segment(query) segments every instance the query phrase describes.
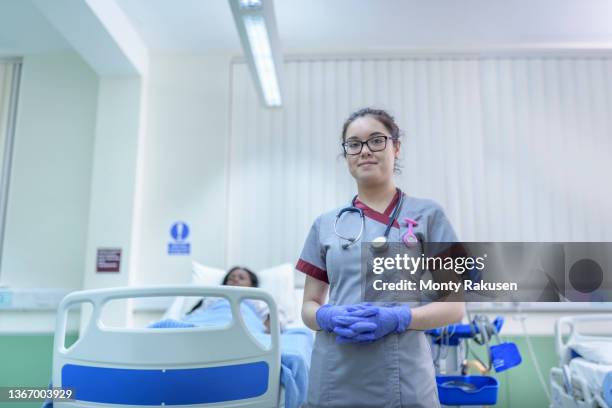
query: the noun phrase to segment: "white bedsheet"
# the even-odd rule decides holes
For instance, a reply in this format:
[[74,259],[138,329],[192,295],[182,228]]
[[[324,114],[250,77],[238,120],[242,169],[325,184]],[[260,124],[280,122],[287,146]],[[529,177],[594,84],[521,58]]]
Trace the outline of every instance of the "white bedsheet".
[[571,345],[570,347],[580,356],[592,362],[604,364],[612,364],[612,339],[605,340],[592,340],[579,342]]
[[600,364],[589,361],[583,358],[578,357],[572,359],[569,364],[572,375],[578,375],[585,379],[586,382],[594,393],[601,393],[605,376],[612,370],[612,364]]

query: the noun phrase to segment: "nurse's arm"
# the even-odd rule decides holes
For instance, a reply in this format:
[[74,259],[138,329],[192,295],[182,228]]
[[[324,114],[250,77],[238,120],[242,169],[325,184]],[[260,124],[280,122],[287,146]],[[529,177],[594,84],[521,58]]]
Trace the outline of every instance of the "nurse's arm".
[[465,311],[465,302],[450,302],[435,302],[420,306],[412,309],[412,320],[409,329],[420,330],[425,330],[445,326],[449,324],[460,322],[463,318]]
[[316,321],[316,312],[326,301],[329,285],[327,283],[307,275],[304,288],[303,304],[301,314],[304,324],[311,329],[316,331],[321,330]]

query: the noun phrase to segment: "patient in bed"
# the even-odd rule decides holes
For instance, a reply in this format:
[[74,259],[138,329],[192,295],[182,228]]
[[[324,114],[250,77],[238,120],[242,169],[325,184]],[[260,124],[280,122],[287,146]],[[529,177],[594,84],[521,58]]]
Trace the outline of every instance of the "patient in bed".
[[[259,281],[257,275],[248,268],[239,266],[235,266],[230,269],[224,277],[222,281],[222,285],[247,287],[253,287],[255,288],[259,286]],[[259,318],[266,328],[266,332],[270,332],[269,321],[269,310],[268,306],[265,302],[257,300],[246,300],[245,302]],[[224,299],[220,298],[202,298],[187,314],[183,321],[197,320],[192,315],[202,311],[207,310],[217,302],[228,302]]]
[[[156,328],[201,326],[227,324],[231,319],[231,309],[227,300],[223,298],[213,297],[205,297],[195,304],[189,312],[182,318],[180,322],[166,320],[152,324],[148,327]],[[252,299],[248,299],[242,302],[241,309],[243,319],[247,325],[251,332],[270,332],[270,312],[267,303],[259,300]],[[247,268],[239,266],[235,266],[229,270],[220,284],[230,286],[253,287],[259,287],[259,281],[257,275]],[[285,313],[279,309],[279,320],[282,331],[286,322]]]

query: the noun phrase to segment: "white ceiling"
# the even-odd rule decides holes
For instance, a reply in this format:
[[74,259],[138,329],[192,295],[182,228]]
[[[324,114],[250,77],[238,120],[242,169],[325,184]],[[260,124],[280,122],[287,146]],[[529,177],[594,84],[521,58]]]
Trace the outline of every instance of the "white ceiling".
[[[612,49],[612,1],[607,0],[300,0],[275,0],[274,4],[282,47],[285,53],[323,53],[377,51],[428,48],[442,49],[463,48],[499,48],[521,46],[543,46],[602,47]],[[148,47],[154,51],[185,52],[240,53],[240,45],[227,0],[116,0]],[[63,38],[28,0],[0,0],[0,54],[23,54],[61,50],[71,48]]]
[[[286,53],[311,52],[347,52],[415,48],[493,47],[547,45],[612,46],[612,1],[606,0],[289,0],[275,0],[274,4],[282,47]],[[238,36],[235,31],[227,0],[116,0],[137,27],[148,46],[153,50],[202,51],[210,52],[239,50]]]
[[57,51],[70,49],[69,45],[64,39],[29,0],[0,0],[0,55],[7,55],[16,56],[24,54],[32,54]]

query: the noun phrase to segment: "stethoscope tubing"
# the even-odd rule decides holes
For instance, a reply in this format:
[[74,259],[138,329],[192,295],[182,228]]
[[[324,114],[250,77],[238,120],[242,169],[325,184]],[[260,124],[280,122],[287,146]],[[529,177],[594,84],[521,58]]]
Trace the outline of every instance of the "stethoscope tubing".
[[[362,209],[353,206],[349,207],[341,209],[335,219],[334,226],[334,233],[340,238],[348,242],[343,244],[342,247],[343,249],[347,249],[354,244],[360,240],[362,236],[365,224],[365,216]],[[344,236],[337,231],[337,226],[338,222],[343,214],[348,212],[356,212],[360,217],[360,228],[359,232],[357,236],[353,238]]]
[[[341,239],[347,241],[346,243],[342,244],[342,248],[346,250],[351,246],[361,240],[365,226],[365,216],[363,210],[355,206],[355,203],[357,196],[352,199],[351,205],[340,210],[337,215],[334,224],[334,233]],[[360,227],[358,235],[355,237],[348,237],[343,235],[338,232],[337,227],[339,221],[344,213],[350,213],[351,212],[359,213],[360,219]],[[376,246],[372,245],[372,248],[380,250],[386,248],[390,232],[393,225],[396,221],[403,205],[404,199],[404,195],[398,188],[397,190],[400,195],[398,204],[396,205],[388,223],[383,236],[375,238]],[[407,246],[412,246],[413,242],[413,237],[416,238],[413,231],[413,225],[417,226],[416,222],[407,218],[407,222],[410,230],[404,235],[403,240]],[[412,223],[408,223],[409,219]]]

